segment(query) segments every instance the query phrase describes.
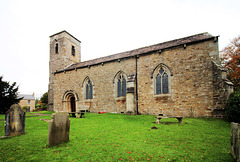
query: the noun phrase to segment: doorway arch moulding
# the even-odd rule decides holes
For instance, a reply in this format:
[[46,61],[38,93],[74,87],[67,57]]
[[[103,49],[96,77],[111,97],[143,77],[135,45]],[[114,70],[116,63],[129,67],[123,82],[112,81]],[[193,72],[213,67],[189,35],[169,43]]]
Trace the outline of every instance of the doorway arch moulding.
[[63,109],[66,112],[76,112],[76,108],[78,107],[79,98],[77,93],[73,90],[69,90],[67,91],[66,91],[62,97]]

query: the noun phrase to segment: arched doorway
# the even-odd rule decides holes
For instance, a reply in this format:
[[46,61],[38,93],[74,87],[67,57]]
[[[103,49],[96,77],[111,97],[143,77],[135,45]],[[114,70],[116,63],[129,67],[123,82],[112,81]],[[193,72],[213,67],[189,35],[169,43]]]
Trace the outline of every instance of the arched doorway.
[[[79,101],[79,99],[77,93],[71,90],[69,90],[65,92],[62,99],[64,108],[64,111],[71,113],[72,112],[76,112],[76,108]],[[72,114],[73,116],[76,114]]]
[[71,105],[70,103],[71,106],[71,112],[76,112],[76,104],[75,97],[71,97],[70,100]]

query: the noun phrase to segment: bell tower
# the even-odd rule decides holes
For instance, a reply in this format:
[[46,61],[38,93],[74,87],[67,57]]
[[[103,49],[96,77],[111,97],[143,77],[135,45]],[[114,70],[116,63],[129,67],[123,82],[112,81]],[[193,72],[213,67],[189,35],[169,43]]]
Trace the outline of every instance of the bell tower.
[[76,38],[64,30],[60,32],[50,36],[50,49],[49,70],[49,75],[48,96],[48,108],[50,111],[54,111],[54,83],[55,77],[54,73],[59,70],[63,69],[68,66],[72,64],[79,63],[81,60],[81,48],[80,44],[81,42]]

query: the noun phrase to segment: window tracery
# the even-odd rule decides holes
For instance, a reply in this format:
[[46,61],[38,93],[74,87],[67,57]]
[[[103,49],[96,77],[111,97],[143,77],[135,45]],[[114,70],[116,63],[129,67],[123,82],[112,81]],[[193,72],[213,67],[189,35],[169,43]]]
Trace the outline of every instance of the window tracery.
[[118,78],[117,85],[117,97],[126,96],[126,79],[125,78],[121,73]]
[[93,83],[89,77],[86,77],[83,82],[84,95],[84,99],[93,99]]
[[170,71],[167,66],[163,65],[165,64],[162,64],[158,65],[155,69],[153,73],[154,92],[154,94],[156,97],[159,96],[166,96],[170,95],[170,80],[171,76]]
[[114,79],[115,87],[115,96],[118,98],[125,97],[126,95],[126,88],[127,84],[126,77],[125,73],[121,71],[119,71],[116,75]]
[[168,74],[163,70],[165,69],[161,68],[158,73],[156,77],[156,94],[168,94],[169,90],[168,85]]

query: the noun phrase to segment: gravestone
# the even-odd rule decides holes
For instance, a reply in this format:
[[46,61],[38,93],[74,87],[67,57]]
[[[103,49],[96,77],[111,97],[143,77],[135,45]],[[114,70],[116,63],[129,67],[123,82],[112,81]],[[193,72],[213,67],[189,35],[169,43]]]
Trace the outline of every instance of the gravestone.
[[70,141],[69,140],[70,122],[69,118],[69,114],[66,112],[59,112],[52,114],[51,118],[52,118],[50,122],[49,121],[48,138],[48,145],[51,146],[66,142]]
[[231,122],[231,152],[232,156],[236,159],[237,162],[240,162],[240,124],[238,123]]
[[5,136],[13,136],[25,134],[25,113],[18,104],[13,104],[7,112],[5,116]]

